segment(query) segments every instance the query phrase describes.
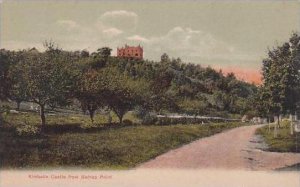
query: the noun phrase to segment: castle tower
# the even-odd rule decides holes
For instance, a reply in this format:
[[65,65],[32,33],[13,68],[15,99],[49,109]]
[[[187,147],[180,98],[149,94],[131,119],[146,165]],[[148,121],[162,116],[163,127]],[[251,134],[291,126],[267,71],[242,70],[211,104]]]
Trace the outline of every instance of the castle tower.
[[126,43],[125,47],[117,48],[117,57],[131,58],[141,60],[143,59],[143,49],[139,44],[137,47],[133,46],[128,46]]

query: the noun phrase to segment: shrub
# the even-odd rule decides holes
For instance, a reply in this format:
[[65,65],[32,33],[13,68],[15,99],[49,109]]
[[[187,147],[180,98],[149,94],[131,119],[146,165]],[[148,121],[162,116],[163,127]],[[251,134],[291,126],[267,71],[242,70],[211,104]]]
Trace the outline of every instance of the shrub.
[[84,129],[88,129],[97,127],[97,125],[93,123],[89,122],[85,123],[84,123],[80,125],[80,128]]
[[142,119],[150,112],[148,110],[141,106],[137,106],[137,108],[136,106],[133,112],[133,113],[135,116],[136,117],[140,119]]
[[124,121],[123,119],[123,124],[127,126],[128,124],[128,126],[133,125],[133,122],[131,120],[127,119],[125,119]]
[[23,124],[17,127],[16,130],[17,135],[22,136],[35,136],[39,134],[40,132],[40,128],[36,126],[27,124],[26,122],[25,124]]
[[2,126],[4,122],[1,111],[0,113],[0,126]]
[[53,125],[45,125],[43,128],[44,132],[49,133],[53,133],[58,134],[72,132],[80,132],[85,128],[81,128],[83,127],[79,125],[81,124],[57,124]]
[[142,120],[142,124],[148,125],[151,124],[155,124],[157,121],[157,117],[154,115],[152,115],[148,113],[148,114],[144,116]]

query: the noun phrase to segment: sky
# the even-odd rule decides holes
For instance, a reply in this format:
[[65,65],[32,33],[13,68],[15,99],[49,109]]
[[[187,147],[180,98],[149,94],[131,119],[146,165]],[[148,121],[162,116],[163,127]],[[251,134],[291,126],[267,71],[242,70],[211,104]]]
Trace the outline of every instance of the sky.
[[267,50],[288,40],[293,31],[299,31],[300,17],[300,1],[215,1],[188,0],[184,1],[164,1],[160,0],[152,1],[131,1],[127,0],[119,1],[115,0],[111,1],[73,1],[69,0],[61,1],[13,1],[3,0],[0,6],[0,47],[13,50],[17,50],[35,47],[43,51],[43,41],[52,40],[65,50],[83,50],[94,51],[98,48],[107,46],[113,49],[112,54],[116,56],[116,48],[126,45],[141,45],[144,49],[144,58],[151,60],[160,60],[160,56],[165,53],[174,58],[180,57],[183,61],[212,67],[216,69],[222,69],[223,73],[233,72],[241,79],[251,82],[259,83],[262,59],[267,57]]

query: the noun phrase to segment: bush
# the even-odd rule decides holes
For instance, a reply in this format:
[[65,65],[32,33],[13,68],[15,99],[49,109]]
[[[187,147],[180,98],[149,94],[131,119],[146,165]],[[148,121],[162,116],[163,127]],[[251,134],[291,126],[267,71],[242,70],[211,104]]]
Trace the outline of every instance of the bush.
[[22,136],[35,136],[39,134],[40,132],[40,128],[36,126],[27,124],[26,122],[25,124],[21,125],[16,128],[16,131],[17,135]]
[[138,106],[134,109],[133,113],[135,116],[136,117],[140,119],[142,119],[150,112],[142,106]]
[[0,126],[2,126],[4,122],[2,115],[2,113],[0,113]]
[[157,121],[157,117],[144,107],[142,106],[137,106],[133,112],[133,113],[135,116],[136,117],[142,121],[139,121],[143,124],[147,125],[151,124],[155,124]]
[[123,124],[127,126],[129,126],[133,125],[133,122],[131,120],[127,119],[125,119],[124,121],[123,119]]
[[55,134],[59,134],[71,132],[75,133],[78,132],[82,132],[84,129],[79,125],[81,124],[57,124],[53,125],[46,125],[43,127],[43,131],[46,133]]
[[154,115],[152,115],[148,113],[148,114],[144,116],[142,120],[142,124],[148,125],[151,124],[155,124],[157,121],[157,117]]
[[[97,125],[90,122],[86,122],[88,123],[84,123],[80,125],[80,128],[84,129],[88,129],[97,127]],[[77,126],[78,126],[78,125],[77,124]]]

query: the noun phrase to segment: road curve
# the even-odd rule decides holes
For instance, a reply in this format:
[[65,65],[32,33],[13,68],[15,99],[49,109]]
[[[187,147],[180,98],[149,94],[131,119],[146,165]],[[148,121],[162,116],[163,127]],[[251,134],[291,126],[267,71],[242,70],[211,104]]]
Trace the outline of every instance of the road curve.
[[258,148],[261,144],[255,135],[255,130],[263,125],[254,125],[252,126],[246,126],[232,129],[209,137],[200,139],[176,149],[170,151],[157,157],[154,159],[140,165],[138,168],[168,168],[197,169],[203,169],[207,168],[216,169],[232,169],[255,170],[271,170],[288,166],[298,163],[300,163],[300,153],[282,153],[266,152],[259,149]]

